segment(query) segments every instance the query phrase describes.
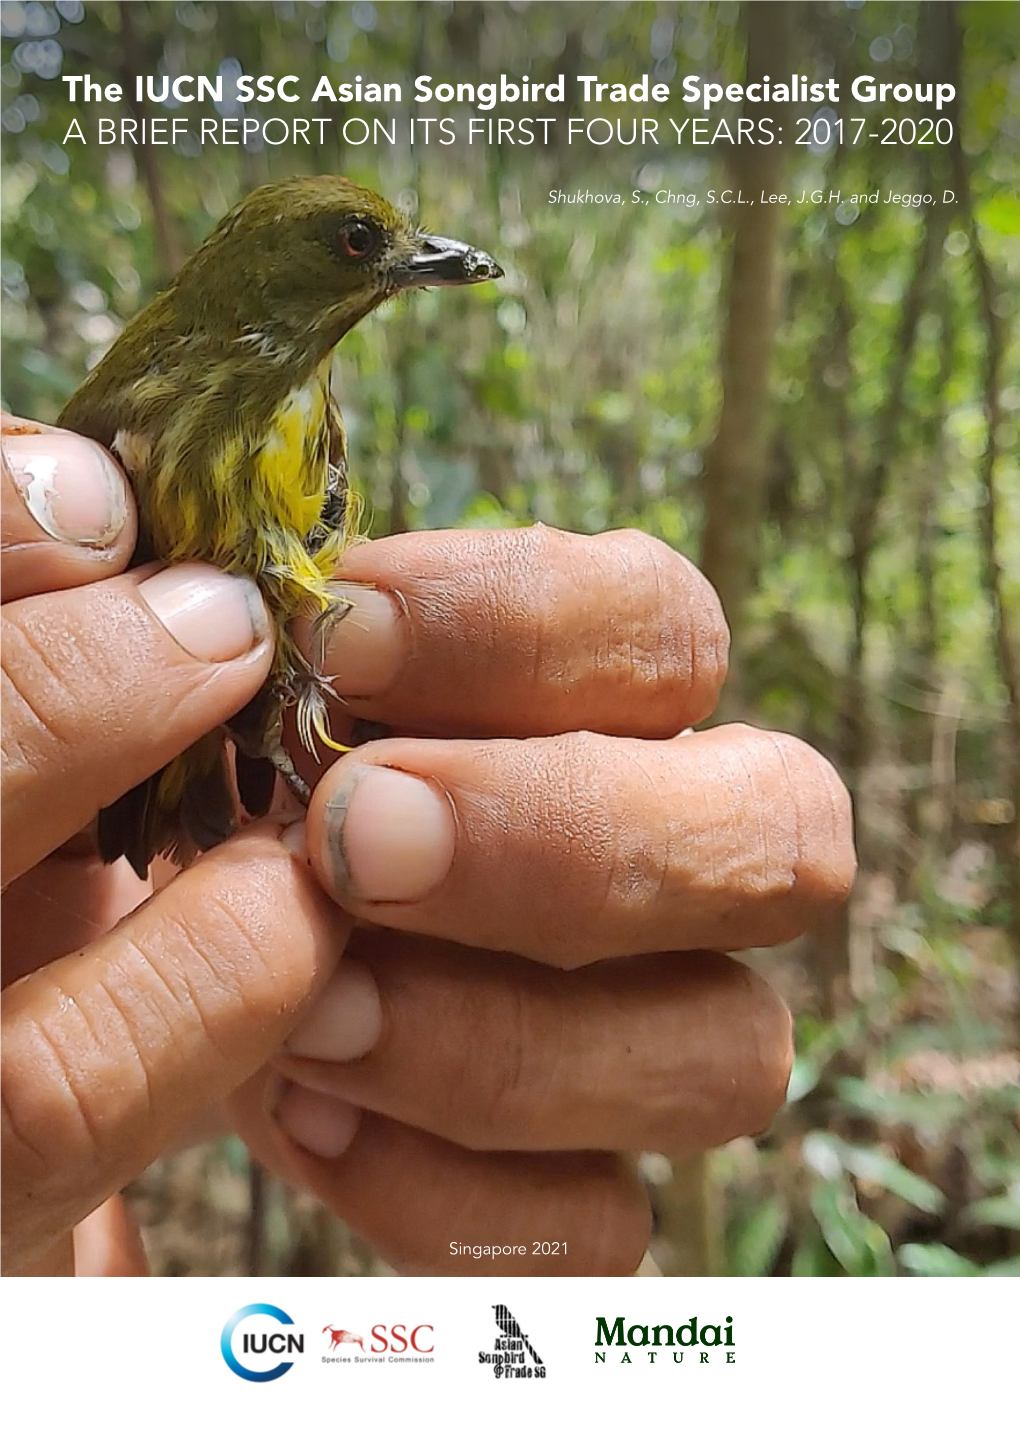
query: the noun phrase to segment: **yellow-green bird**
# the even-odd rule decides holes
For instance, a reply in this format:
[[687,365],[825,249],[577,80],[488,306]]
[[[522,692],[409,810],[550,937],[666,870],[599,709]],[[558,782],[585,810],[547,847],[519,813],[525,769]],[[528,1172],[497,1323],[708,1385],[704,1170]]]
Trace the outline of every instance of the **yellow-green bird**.
[[[264,690],[231,721],[238,795],[249,816],[266,813],[278,772],[303,796],[308,796],[282,740],[283,712],[293,704],[301,743],[314,754],[317,740],[332,747],[327,710],[333,682],[300,653],[287,627],[302,615],[326,627],[350,609],[329,585],[352,529],[348,508],[346,444],[342,418],[330,392],[330,354],[343,336],[386,299],[411,287],[469,284],[499,278],[504,272],[488,254],[462,242],[422,232],[382,197],[341,177],[311,177],[282,181],[252,191],[223,219],[166,290],[135,317],[68,403],[59,423],[109,447],[127,471],[138,501],[139,541],[135,562],[203,559],[256,580],[276,628],[273,670]],[[184,860],[229,836],[236,820],[224,732],[215,732],[100,814],[98,848],[106,861],[124,855],[142,877],[156,853]]]

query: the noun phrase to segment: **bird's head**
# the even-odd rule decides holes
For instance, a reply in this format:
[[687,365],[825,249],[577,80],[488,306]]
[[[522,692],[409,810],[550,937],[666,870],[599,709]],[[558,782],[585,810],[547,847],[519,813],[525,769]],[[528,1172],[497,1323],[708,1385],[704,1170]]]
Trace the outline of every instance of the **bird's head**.
[[466,243],[420,231],[407,217],[379,195],[340,177],[301,177],[263,186],[250,193],[225,217],[182,270],[173,289],[179,303],[206,322],[214,318],[217,332],[239,340],[245,334],[258,337],[266,356],[301,349],[324,356],[346,332],[391,295],[415,287],[466,285],[499,278],[504,272],[488,254]]

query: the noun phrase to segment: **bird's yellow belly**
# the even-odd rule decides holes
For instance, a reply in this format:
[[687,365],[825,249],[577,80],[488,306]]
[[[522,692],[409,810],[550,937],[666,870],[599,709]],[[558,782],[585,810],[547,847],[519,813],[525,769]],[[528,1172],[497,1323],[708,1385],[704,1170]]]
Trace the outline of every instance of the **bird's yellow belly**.
[[[124,432],[118,434],[118,455],[135,455],[137,464],[129,468],[139,480],[149,469],[150,483],[142,486],[156,554],[167,561],[201,557],[229,567],[256,573],[276,558],[272,555],[284,542],[300,541],[314,528],[322,512],[328,484],[328,393],[324,379],[317,375],[285,396],[261,433],[251,436],[235,431],[209,439],[199,458],[174,445],[176,427],[172,428],[155,454],[137,455],[140,441]],[[189,474],[199,465],[207,470],[204,485],[189,480]]]
[[328,478],[327,392],[322,379],[318,375],[303,386],[291,391],[274,415],[252,458],[251,502],[256,512],[281,529],[302,536],[306,535],[318,521],[324,503]]

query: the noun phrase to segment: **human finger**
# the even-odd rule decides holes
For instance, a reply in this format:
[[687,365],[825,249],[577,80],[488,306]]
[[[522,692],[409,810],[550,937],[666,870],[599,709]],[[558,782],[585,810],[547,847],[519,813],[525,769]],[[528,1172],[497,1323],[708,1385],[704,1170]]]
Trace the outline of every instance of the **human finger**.
[[194,1116],[217,1104],[280,1048],[311,994],[326,980],[344,945],[349,925],[279,837],[280,827],[266,824],[218,847],[94,944],[15,982],[3,992],[3,1219],[5,1265],[18,1266],[120,1189],[177,1138]]
[[[531,736],[581,729],[645,737],[668,737],[710,715],[725,677],[728,634],[718,597],[697,570],[669,546],[634,529],[579,536],[539,525],[519,530],[416,532],[382,539],[349,550],[335,592],[351,605],[348,614],[330,630],[324,657],[315,657],[344,699],[338,718],[351,714],[419,734]],[[315,649],[306,629],[305,649]]]
[[255,583],[196,562],[153,573],[139,572],[52,595],[29,597],[9,603],[2,609],[3,717],[3,883],[22,873],[90,822],[97,811],[149,776],[247,703],[267,675],[272,653],[271,626]]
[[57,851],[11,883],[0,898],[2,973],[3,986],[61,956],[85,946],[109,931],[121,918],[147,898],[151,891],[150,883],[141,881],[124,861],[106,865],[91,851],[71,847]]
[[744,726],[725,726],[663,742],[629,740],[586,733],[517,741],[382,740],[334,764],[313,795],[308,814],[308,853],[319,880],[353,914],[372,923],[570,967],[609,957],[698,949],[732,950],[777,944],[814,925],[847,895],[855,867],[848,795],[831,766],[813,749],[792,737]]
[[271,1169],[312,1192],[402,1273],[414,1275],[629,1275],[638,1267],[650,1235],[649,1205],[643,1188],[626,1159],[606,1153],[494,1153],[467,1149],[380,1115],[359,1111],[343,1101],[295,1086],[276,1101],[277,1113],[287,1114],[290,1136],[262,1110],[265,1082],[254,1081],[235,1100],[236,1114],[246,1141]]
[[293,1082],[478,1150],[646,1150],[678,1155],[700,1152],[766,1129],[785,1097],[792,1057],[790,1014],[768,984],[747,967],[723,955],[693,953],[613,960],[569,973],[527,961],[382,930],[357,932],[343,963],[291,1037],[275,1065]]
[[116,575],[128,566],[135,545],[136,527],[135,505],[127,480],[108,452],[92,441],[67,432],[4,415],[0,453],[0,545],[2,549],[0,597],[3,601],[69,588]]
[[149,1268],[139,1229],[129,1214],[121,1196],[112,1196],[73,1229],[74,1273],[78,1277],[149,1276]]

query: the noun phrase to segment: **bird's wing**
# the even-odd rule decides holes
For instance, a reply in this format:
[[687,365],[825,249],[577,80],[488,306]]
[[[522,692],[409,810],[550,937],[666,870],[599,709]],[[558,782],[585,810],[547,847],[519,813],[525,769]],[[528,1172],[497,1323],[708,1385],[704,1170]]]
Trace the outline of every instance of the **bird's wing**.
[[305,539],[305,544],[310,553],[315,554],[339,532],[343,533],[347,526],[348,471],[346,434],[341,412],[331,395],[328,400],[326,421],[328,481],[325,498],[319,519],[314,529]]

